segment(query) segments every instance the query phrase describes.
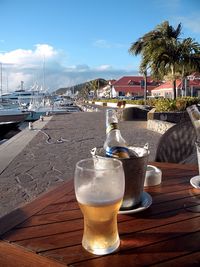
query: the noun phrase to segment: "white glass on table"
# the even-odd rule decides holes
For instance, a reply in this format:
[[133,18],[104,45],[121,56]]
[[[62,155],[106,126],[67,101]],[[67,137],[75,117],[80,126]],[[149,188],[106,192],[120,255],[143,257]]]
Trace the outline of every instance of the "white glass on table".
[[200,196],[197,192],[197,189],[199,192],[200,186],[200,142],[198,141],[194,144],[196,144],[197,157],[198,163],[198,175],[195,176],[190,179],[190,183],[193,187],[193,189],[191,189],[190,188],[189,193],[192,197],[192,198],[184,203],[184,208],[188,211],[195,213],[200,213]]
[[198,107],[196,106],[198,105],[192,105],[188,107],[186,109],[188,113],[192,123],[196,132],[196,135],[197,141],[195,142],[197,155],[198,167],[198,175],[194,177],[193,176],[190,180],[191,185],[195,188],[200,189],[200,112]]
[[120,243],[117,224],[117,214],[121,205],[124,193],[124,173],[121,161],[111,158],[90,158],[79,161],[76,165],[74,180],[76,197],[84,217],[84,229],[82,241],[83,247],[88,251],[94,254],[101,255],[108,254],[114,251],[119,247]]
[[198,162],[199,174],[200,176],[200,142],[196,141],[198,142],[195,142],[196,147],[197,151],[197,158]]

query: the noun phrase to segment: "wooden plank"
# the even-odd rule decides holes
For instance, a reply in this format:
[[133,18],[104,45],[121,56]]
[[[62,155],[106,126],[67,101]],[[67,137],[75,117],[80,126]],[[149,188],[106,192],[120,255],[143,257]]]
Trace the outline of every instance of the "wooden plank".
[[[60,222],[79,218],[83,218],[79,208],[78,204],[76,200],[74,202],[74,197],[70,195],[69,197],[68,195],[68,202],[54,205],[49,205],[41,211],[32,216],[22,223],[16,226],[13,230],[19,228],[28,227],[36,225],[49,224],[55,222]],[[71,205],[73,205],[73,208],[71,208]],[[69,207],[69,209],[66,208]]]
[[118,225],[119,230],[120,234],[125,234],[142,231],[148,229],[156,227],[161,227],[167,224],[172,224],[177,223],[177,222],[195,218],[199,218],[197,219],[200,220],[200,213],[186,212],[183,210],[179,210],[178,212],[170,211],[172,212],[167,212],[167,213],[149,217],[144,220],[145,219],[135,218],[135,219],[124,222],[120,222]]
[[[138,253],[133,251],[136,249],[138,250],[144,247],[158,247],[153,251],[156,253],[160,252],[159,247],[161,246],[166,254],[171,247],[170,245],[165,247],[164,243],[166,242],[170,244],[175,242],[174,240],[180,239],[187,237],[190,243],[192,240],[192,246],[198,251],[199,247],[198,241],[200,240],[200,232],[197,232],[197,242],[193,244],[193,239],[196,231],[200,231],[199,218],[193,218],[195,219],[186,220],[182,222],[171,224],[164,225],[160,227],[156,227],[148,229],[144,231],[138,232],[134,232],[134,229],[132,229],[133,233],[129,235],[129,234],[120,235],[121,239],[121,244],[119,253],[122,255],[127,255],[127,259],[131,254],[135,254]],[[52,257],[56,259],[62,259],[63,262],[67,264],[72,264],[77,261],[84,261],[92,258],[96,258],[97,256],[91,254],[86,251],[79,244],[78,246],[68,247],[52,250],[47,251],[42,253],[42,255],[48,256]],[[118,266],[124,266],[122,261]],[[130,265],[127,264],[126,266],[134,266],[134,264]],[[130,251],[130,253],[126,253],[126,251]],[[93,263],[95,267],[96,266],[94,261]],[[145,266],[148,266],[147,261]],[[177,247],[176,251],[180,247]],[[149,252],[150,259],[151,257]],[[191,239],[190,234],[192,237]]]
[[79,230],[66,233],[64,232],[62,233],[44,237],[38,238],[29,239],[15,242],[15,243],[28,249],[37,252],[37,253],[40,252],[57,248],[59,248],[71,246],[80,245],[81,243],[83,231],[83,229]]
[[[19,211],[18,215],[11,215],[11,222],[7,228],[5,225],[5,217],[1,228],[1,219],[0,222],[0,229],[6,230],[13,226],[18,225],[18,229],[14,229],[7,233],[3,237],[10,241],[14,242],[17,249],[19,244],[27,248],[41,253],[44,257],[52,257],[52,259],[58,260],[74,266],[116,266],[126,266],[158,264],[162,262],[192,253],[199,248],[200,234],[200,227],[199,223],[200,213],[194,213],[186,211],[183,207],[183,203],[194,200],[199,197],[199,192],[193,190],[189,183],[189,178],[195,175],[198,167],[167,163],[158,163],[154,164],[163,170],[163,180],[162,185],[155,187],[148,188],[155,201],[149,209],[141,213],[129,215],[119,215],[119,223],[120,235],[122,240],[121,244],[120,253],[115,253],[111,255],[100,257],[91,254],[85,251],[81,246],[81,242],[83,231],[83,222],[81,213],[77,209],[73,189],[73,181],[67,185],[67,190],[62,186],[55,190],[34,201]],[[72,196],[74,202],[69,204]],[[176,252],[177,246],[182,248]],[[3,251],[0,247],[0,253]],[[23,264],[19,266],[27,266]]]
[[[58,222],[63,222],[68,220],[72,220],[80,218],[80,220],[83,216],[79,209],[77,202],[76,203],[76,211],[75,209],[67,211],[59,211],[62,210],[62,204],[61,207],[57,207],[58,212],[49,213],[41,214],[41,213],[34,215],[23,223],[18,225],[15,229],[18,228],[37,226]],[[164,206],[164,202],[171,202],[177,199],[181,203],[176,206],[176,210],[182,208],[184,203],[187,202],[195,200],[195,198],[196,194],[194,197],[191,197],[188,191],[189,190],[185,190],[177,192],[177,194],[171,193],[160,196],[160,195],[154,197],[152,206],[156,205],[155,210],[156,213],[161,212],[160,210],[160,206]],[[131,220],[133,218],[128,215],[129,216],[119,216],[118,218],[118,222]],[[175,206],[170,204],[170,208]],[[152,210],[151,215],[152,217],[153,212]],[[192,205],[194,206],[195,205],[191,203],[191,207]],[[169,206],[169,203],[167,203],[167,206]],[[154,207],[151,208],[154,209]],[[177,213],[177,211],[174,212]]]
[[179,191],[186,190],[188,189],[189,190],[194,188],[190,185],[189,181],[189,179],[187,183],[177,184],[172,184],[168,186],[163,186],[165,185],[159,186],[156,188],[155,187],[157,186],[150,188],[152,189],[149,189],[150,187],[147,189],[144,190],[150,193],[150,194],[155,192],[155,195],[167,193],[175,193]]
[[[2,237],[10,241],[25,240],[23,239],[38,238],[58,234],[62,234],[71,231],[76,231],[82,229],[82,224],[83,224],[82,220],[76,219],[71,222],[69,221],[64,221],[67,219],[64,217],[60,217],[61,222],[48,224],[48,228],[44,225],[32,226],[19,229],[14,229]],[[163,217],[168,216],[164,213],[171,212],[175,214],[180,212],[181,209],[183,209],[184,203],[188,202],[193,199],[192,195],[184,198],[178,199],[175,201],[172,196],[173,200],[160,203],[154,204],[147,210],[141,213],[131,215],[126,215],[126,218],[121,220],[130,220],[134,217],[139,218],[144,218],[145,220],[140,222],[143,226],[146,220],[150,217],[154,216],[157,214],[159,218],[163,216]],[[197,203],[191,203],[194,207]],[[49,214],[49,220],[51,220],[51,214]],[[80,218],[81,216],[81,211],[77,211],[80,212]]]
[[162,262],[154,265],[152,266],[159,267],[166,267],[179,266],[183,267],[194,266],[200,266],[200,252],[193,252],[195,253],[190,253],[186,255],[180,257],[174,258],[168,261]]
[[[2,238],[10,241],[14,241],[28,239],[36,237],[36,238],[51,235],[57,234],[69,231],[74,231],[82,229],[81,225],[83,224],[82,220],[73,220],[73,224],[69,221],[64,221],[64,217],[61,222],[48,224],[48,228],[44,225],[32,226],[18,229],[14,229],[2,236]],[[177,209],[177,203],[176,206],[172,205],[167,202],[167,204],[163,203],[165,204],[160,205],[160,209],[159,210],[159,205],[156,210],[152,210],[151,212],[155,214],[156,212],[161,213],[162,211],[165,212],[166,206],[167,205],[169,210],[173,210],[175,206]],[[178,206],[183,205],[182,201]],[[149,210],[144,214],[149,214]],[[164,210],[161,208],[165,208]],[[49,216],[51,216],[50,213]]]
[[54,204],[61,203],[65,203],[67,200],[67,196],[73,196],[75,199],[75,195],[74,188],[67,194],[69,195],[65,195],[61,198],[55,201]]
[[83,228],[83,219],[74,219],[76,220],[65,221],[63,222],[53,223],[46,225],[42,225],[30,227],[27,227],[14,230],[11,231],[2,236],[2,239],[12,242],[22,240],[30,239],[35,238],[39,240],[39,238],[48,237],[59,235],[63,235],[66,233],[74,231],[82,230]]
[[75,210],[65,211],[63,211],[55,213],[56,212],[49,214],[50,213],[46,214],[35,215],[30,218],[23,223],[19,225],[14,229],[25,228],[34,226],[47,225],[53,223],[68,221],[71,221],[75,219],[82,219],[83,216],[82,215],[79,209]]
[[[149,266],[154,264],[161,263],[164,261],[172,259],[176,257],[181,257],[193,252],[199,251],[200,232],[188,234],[171,239],[149,245],[138,247],[134,249],[128,249],[124,251],[120,250],[119,253],[112,254],[102,257],[95,258],[82,261],[80,258],[76,257],[76,259],[68,264],[77,267],[81,266],[82,267],[95,267],[126,266]],[[133,247],[141,244],[139,239],[133,237],[129,240],[124,240],[124,244],[122,246],[128,245]],[[191,266],[189,261],[185,262],[185,266]],[[145,240],[147,236],[143,236],[143,240]],[[180,266],[178,265],[171,265],[174,266]]]
[[28,204],[23,207],[17,209],[1,218],[0,221],[0,235],[1,235],[20,223],[21,223],[34,214],[38,212],[43,209],[51,203],[60,198],[64,195],[71,191],[73,187],[73,185],[72,181],[68,181],[59,186],[58,186],[55,191],[55,188],[50,191],[40,196],[32,202]]
[[[161,229],[158,227],[163,227],[166,225],[171,225],[175,224],[180,221],[184,223],[185,220],[193,222],[192,220],[199,221],[200,217],[199,213],[188,212],[183,209],[177,213],[166,213],[163,215],[148,217],[144,215],[137,216],[129,216],[132,220],[121,222],[118,224],[120,235],[131,234],[138,232],[145,231],[152,228]],[[76,226],[73,226],[74,231],[66,232],[62,232],[60,229],[60,233],[50,235],[41,237],[40,238],[41,234],[39,234],[34,238],[24,240],[20,241],[20,239],[17,243],[23,246],[41,253],[42,250],[56,249],[56,248],[74,245],[80,243],[83,231],[83,221],[82,224],[82,228],[79,232],[75,231]],[[72,243],[68,243],[72,235],[73,237]],[[123,215],[122,215],[118,217],[128,217]],[[70,229],[72,231],[72,224]],[[74,221],[71,222],[74,223]]]
[[[86,260],[93,259],[100,257],[101,256],[94,255],[88,252],[83,248],[81,244],[73,246],[67,246],[62,248],[50,250],[40,253],[42,255],[46,257],[49,257],[56,260],[60,260],[65,264],[69,264],[73,262],[73,263],[77,261],[82,261]],[[110,266],[116,266],[114,265],[110,264],[112,265]],[[120,265],[115,265],[118,266],[120,267]],[[94,266],[96,266],[95,263]],[[124,266],[123,264],[122,266]],[[131,265],[130,267],[132,267]]]
[[188,186],[187,189],[180,190],[175,192],[171,192],[162,194],[157,194],[153,189],[153,192],[150,188],[146,191],[152,196],[153,204],[153,205],[156,204],[168,201],[171,201],[183,198],[192,197],[193,199],[200,198],[200,190],[196,189],[190,189],[188,191]]
[[[44,195],[39,197],[34,201],[27,205],[22,208],[20,208],[1,218],[0,223],[0,235],[4,233],[13,227],[22,222],[33,215],[34,214],[40,211],[53,202],[57,201],[65,195],[65,193],[72,192],[73,188],[73,179],[69,182],[65,183],[64,185],[60,186],[54,190],[52,190]],[[194,170],[194,166],[188,166],[177,164],[169,164],[157,163],[153,165],[155,165],[161,168],[168,170],[168,168],[175,169]],[[178,190],[176,187],[176,191]],[[172,172],[176,173],[175,171]]]
[[45,208],[36,214],[46,214],[56,212],[70,210],[77,209],[78,203],[77,205],[77,201],[75,197],[76,196],[68,195],[67,195],[63,197],[65,197],[65,201],[63,202],[59,201],[58,203],[57,201],[52,204],[49,205]]
[[[23,223],[18,225],[17,228],[21,228],[30,226],[46,224],[54,222],[65,221],[67,220],[81,218],[82,216],[78,210],[79,208],[76,200],[75,197],[70,195],[66,199],[67,203],[62,203],[54,205],[55,204],[49,206],[27,220]],[[183,190],[170,193],[157,195],[153,196],[153,205],[156,203],[160,202],[171,201],[175,199],[180,198],[190,197],[191,193],[188,189],[187,190]],[[200,194],[199,190],[194,189],[193,192],[194,197],[198,196]],[[74,209],[68,211],[68,207]],[[70,201],[72,200],[73,202]]]
[[[71,204],[73,209],[78,208],[78,205],[76,201],[74,196],[67,196],[69,197],[65,200],[71,201],[71,197],[74,201],[73,203],[64,203],[50,205],[46,208],[41,211],[42,212],[37,213],[37,215],[33,216],[23,224],[21,224],[17,227],[30,226],[33,224],[34,225],[40,224],[39,221],[40,220],[42,225],[43,224],[44,224],[46,219],[47,223],[52,222],[67,220],[67,215],[66,217],[64,216],[68,214],[67,213],[61,213],[57,215],[48,216],[44,216],[44,220],[39,218],[42,218],[42,216],[38,216],[44,213],[44,214],[52,212],[52,211],[58,213],[63,210],[67,210],[69,206],[71,208],[70,204]],[[169,201],[170,199],[174,199],[180,197],[185,197],[184,194],[186,192],[189,197],[188,190],[189,189],[185,190],[177,191],[177,187],[175,187],[176,191],[171,193],[172,192],[163,195],[163,194],[158,195],[156,194],[158,196],[153,196],[153,202],[156,203],[162,200],[163,201]],[[194,192],[194,195],[198,195],[199,191],[197,190],[198,194]],[[170,186],[169,189],[174,189],[175,188]],[[74,214],[78,213],[76,212],[78,211],[74,211]],[[188,188],[188,185],[185,186]],[[63,218],[62,219],[62,214],[63,214]],[[162,186],[162,190],[164,190],[163,188]],[[165,197],[163,200],[161,199]],[[36,222],[38,219],[38,223]],[[57,217],[57,219],[54,218]]]
[[41,267],[62,267],[67,265],[63,265],[65,264],[60,263],[56,260],[52,260],[42,256],[35,254],[20,247],[12,245],[2,241],[0,241],[0,266],[5,267],[36,267],[34,266]]
[[159,168],[164,169],[168,169],[168,170],[172,169],[185,170],[196,170],[198,173],[198,166],[195,164],[179,164],[175,163],[161,162],[149,162],[148,164],[156,166]]

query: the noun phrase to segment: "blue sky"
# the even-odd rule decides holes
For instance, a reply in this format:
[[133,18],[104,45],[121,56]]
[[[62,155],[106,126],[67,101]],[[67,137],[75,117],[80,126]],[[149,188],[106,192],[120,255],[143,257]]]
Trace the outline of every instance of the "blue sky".
[[0,60],[3,66],[3,91],[9,91],[16,90],[22,79],[27,88],[36,82],[42,86],[44,82],[44,68],[45,70],[45,87],[51,91],[61,87],[72,86],[79,83],[98,78],[113,79],[117,79],[125,75],[134,75],[138,74],[140,61],[140,57],[135,57],[129,54],[128,50],[132,43],[149,31],[154,29],[159,24],[166,20],[175,27],[181,22],[183,27],[182,30],[182,38],[191,37],[200,43],[200,0],[194,0],[115,0],[0,0],[0,12],[1,10],[0,23],[1,27],[0,34]]

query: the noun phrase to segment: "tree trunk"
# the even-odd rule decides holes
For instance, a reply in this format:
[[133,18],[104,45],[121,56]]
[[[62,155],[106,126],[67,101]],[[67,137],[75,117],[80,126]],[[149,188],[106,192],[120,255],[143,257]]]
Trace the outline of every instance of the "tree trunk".
[[176,93],[176,80],[173,80],[173,99],[176,99],[177,94]]
[[173,99],[176,99],[176,85],[175,70],[175,65],[172,64],[171,67],[171,71],[173,79],[172,83],[173,93]]
[[144,101],[146,105],[147,95],[147,71],[145,71],[144,74]]

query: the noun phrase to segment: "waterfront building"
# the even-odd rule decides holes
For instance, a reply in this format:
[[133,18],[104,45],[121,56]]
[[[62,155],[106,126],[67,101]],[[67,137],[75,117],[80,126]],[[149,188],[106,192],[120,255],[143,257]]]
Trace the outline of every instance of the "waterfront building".
[[[200,74],[198,73],[193,73],[186,78],[182,80],[178,79],[177,81],[176,79],[176,93],[178,97],[186,96],[199,97],[200,97]],[[151,91],[152,96],[156,97],[173,98],[173,90],[172,81],[167,81],[162,84]]]
[[[140,97],[143,98],[144,94],[145,84],[144,77],[142,76],[124,76],[118,80],[113,80],[109,81],[109,84],[103,89],[108,91],[108,86],[110,90],[110,97],[113,98],[117,98],[121,97],[128,98]],[[151,95],[151,92],[159,83],[152,80],[150,76],[148,76],[147,79],[147,95]]]

